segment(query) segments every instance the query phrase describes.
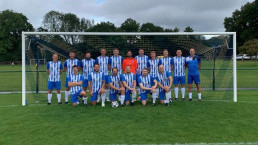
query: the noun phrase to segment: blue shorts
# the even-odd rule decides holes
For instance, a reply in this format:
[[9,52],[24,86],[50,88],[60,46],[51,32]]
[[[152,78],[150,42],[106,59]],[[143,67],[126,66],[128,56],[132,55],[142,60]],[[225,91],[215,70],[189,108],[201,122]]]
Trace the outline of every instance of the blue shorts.
[[78,96],[83,97],[81,96],[80,95],[80,94],[82,90],[80,90],[74,94],[71,94],[71,102],[74,103],[78,102],[79,100],[78,101]]
[[136,86],[139,87],[138,79],[141,75],[140,74],[136,74]]
[[60,90],[61,88],[61,81],[54,82],[50,81],[48,81],[48,85],[47,86],[48,90],[54,90],[52,89]]
[[97,96],[101,94],[99,93],[100,89],[94,93],[92,94],[91,98],[91,102],[97,101]]
[[68,76],[66,76],[65,87],[68,88],[69,87],[68,84]]
[[186,84],[185,83],[185,76],[174,76],[173,79],[173,83],[174,85],[178,85],[180,81],[181,86],[182,85]]
[[163,89],[159,90],[159,100],[165,100],[165,91],[166,90]]
[[188,74],[188,84],[192,84],[194,80],[195,84],[200,84],[200,79],[199,74],[195,75]]
[[125,92],[125,102],[128,101],[130,101],[131,100],[131,96],[129,96],[133,93],[131,92],[133,91],[129,90]]
[[148,98],[148,94],[152,94],[149,90],[145,92],[140,94],[140,98],[141,96],[140,100],[142,100],[142,101],[147,99]]
[[82,87],[88,87],[88,80],[87,79],[83,79],[83,82]]
[[105,78],[105,84],[108,84],[108,77],[110,76],[106,75],[104,76]]
[[117,93],[118,95],[121,94],[117,91],[114,93],[110,94],[110,101],[114,101],[117,100]]

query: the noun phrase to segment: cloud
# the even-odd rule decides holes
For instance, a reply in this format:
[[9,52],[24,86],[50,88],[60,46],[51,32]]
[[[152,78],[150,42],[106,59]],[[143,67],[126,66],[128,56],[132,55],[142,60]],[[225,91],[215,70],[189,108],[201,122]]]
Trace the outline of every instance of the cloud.
[[70,12],[75,14],[81,18],[95,19],[96,22],[107,21],[113,22],[116,26],[120,26],[126,18],[132,18],[141,23],[151,22],[164,27],[169,28],[179,27],[182,31],[187,26],[193,27],[195,31],[205,32],[206,31],[212,31],[216,32],[221,31],[225,31],[223,26],[224,18],[231,16],[233,11],[236,9],[240,9],[241,6],[247,2],[251,2],[254,0],[190,0],[192,1],[186,0],[61,0],[44,0],[46,1],[38,0],[0,0],[0,12],[6,9],[10,9],[22,13],[27,16],[32,24],[36,28],[42,25],[42,21],[44,14],[51,10],[55,10],[66,13]]

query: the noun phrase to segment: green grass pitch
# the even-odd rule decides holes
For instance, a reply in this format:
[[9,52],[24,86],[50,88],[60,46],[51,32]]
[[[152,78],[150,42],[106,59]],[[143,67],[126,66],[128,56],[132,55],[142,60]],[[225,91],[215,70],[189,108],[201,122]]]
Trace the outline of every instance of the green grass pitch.
[[[196,94],[192,102],[180,101],[173,103],[168,107],[159,104],[154,108],[149,101],[147,107],[142,107],[138,101],[134,107],[128,106],[113,109],[108,102],[105,108],[101,108],[100,105],[94,107],[90,106],[86,108],[81,106],[74,107],[70,104],[57,105],[56,100],[56,95],[53,94],[52,106],[47,106],[46,103],[38,104],[30,104],[25,107],[21,107],[21,94],[17,93],[13,94],[0,94],[0,144],[160,144],[217,143],[226,143],[230,144],[235,143],[247,143],[258,144],[258,117],[257,113],[258,107],[258,90],[238,90],[238,103],[232,102],[232,91],[203,91],[207,94],[217,93],[211,97],[203,95],[203,102],[197,102]],[[21,91],[21,72],[13,72],[3,73],[0,74],[0,91]],[[257,70],[238,70],[238,87],[245,88],[257,88]],[[256,68],[253,62],[238,62],[238,68]],[[1,71],[20,71],[22,67],[0,66]],[[221,99],[219,95],[228,96]],[[11,78],[10,74],[14,74]]]

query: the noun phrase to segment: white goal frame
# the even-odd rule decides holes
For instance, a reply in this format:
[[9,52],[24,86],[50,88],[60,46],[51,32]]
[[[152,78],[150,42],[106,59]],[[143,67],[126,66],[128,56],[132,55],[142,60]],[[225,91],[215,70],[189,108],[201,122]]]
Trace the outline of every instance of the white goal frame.
[[25,106],[26,104],[26,75],[25,64],[26,66],[25,59],[25,55],[26,57],[25,50],[25,36],[28,35],[99,35],[97,36],[106,35],[114,35],[118,36],[123,35],[149,35],[149,36],[152,35],[233,35],[233,102],[237,102],[237,77],[236,54],[236,32],[22,32],[22,106]]

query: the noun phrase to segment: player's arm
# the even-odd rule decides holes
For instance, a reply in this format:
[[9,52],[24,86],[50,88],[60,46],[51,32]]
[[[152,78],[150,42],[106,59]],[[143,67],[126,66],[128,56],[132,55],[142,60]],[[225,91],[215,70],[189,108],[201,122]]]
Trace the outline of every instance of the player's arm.
[[173,80],[172,76],[169,76],[169,80],[170,84],[169,82],[169,88],[171,88],[173,81]]
[[82,81],[78,81],[80,82],[68,82],[68,85],[69,87],[78,86],[82,85]]
[[198,68],[200,71],[201,67],[201,63],[198,64]]
[[142,83],[139,83],[141,89],[146,90],[152,90],[152,88],[150,88],[144,87]]
[[109,84],[111,88],[119,91],[121,89],[114,87],[116,86],[113,86],[112,82],[110,83]]
[[108,60],[108,70],[111,70],[111,61],[112,61],[110,57]]
[[46,66],[47,70],[47,74],[49,75],[49,71],[50,65],[51,64],[47,63],[47,68]]
[[164,89],[164,86],[160,83],[162,82],[158,82],[158,86],[163,89]]
[[122,82],[124,87],[130,90],[131,90],[133,89],[129,87],[126,83],[126,81],[124,81]]
[[[47,69],[47,73],[49,76],[49,69]],[[60,69],[60,71],[61,71],[61,70]]]
[[152,87],[156,88],[157,86],[157,80],[155,78],[154,82],[154,86]]

